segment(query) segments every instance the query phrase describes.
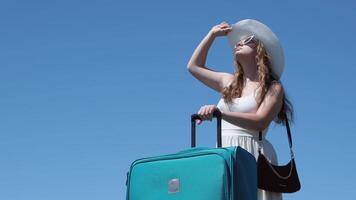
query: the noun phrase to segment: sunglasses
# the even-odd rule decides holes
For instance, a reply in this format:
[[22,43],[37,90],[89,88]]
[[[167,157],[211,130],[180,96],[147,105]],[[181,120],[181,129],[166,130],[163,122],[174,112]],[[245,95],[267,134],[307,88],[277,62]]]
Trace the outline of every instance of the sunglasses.
[[249,35],[251,36],[248,36],[242,39],[238,42],[235,44],[235,49],[239,44],[244,45],[254,42],[255,44],[256,42],[255,38],[254,40],[254,35]]

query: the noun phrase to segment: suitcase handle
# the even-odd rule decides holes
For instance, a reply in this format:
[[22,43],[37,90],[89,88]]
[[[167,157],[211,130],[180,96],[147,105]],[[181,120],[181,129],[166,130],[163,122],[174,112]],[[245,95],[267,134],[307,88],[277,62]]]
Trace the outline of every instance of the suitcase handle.
[[[197,119],[201,120],[200,116],[197,114],[192,114],[191,117],[191,148],[196,147],[196,121]],[[221,117],[222,119],[221,113],[217,108],[213,113],[213,117],[217,118],[217,143],[218,147],[222,147],[221,124]]]

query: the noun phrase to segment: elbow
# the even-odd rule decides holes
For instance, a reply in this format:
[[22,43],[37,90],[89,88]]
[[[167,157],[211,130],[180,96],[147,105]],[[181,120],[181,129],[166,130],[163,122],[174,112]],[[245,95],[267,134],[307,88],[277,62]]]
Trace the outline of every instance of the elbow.
[[187,68],[188,70],[194,67],[195,66],[194,62],[191,61],[193,60],[190,60],[187,65]]
[[196,66],[197,66],[197,61],[196,63],[197,60],[192,56],[188,61],[187,65],[187,69],[190,70]]
[[190,66],[192,65],[188,63],[187,66],[187,70],[190,71],[191,71],[192,66]]
[[191,73],[192,73],[194,68],[195,68],[195,65],[188,63],[187,66],[187,70]]
[[188,65],[187,68],[188,72],[191,74],[193,74],[192,69],[192,67]]

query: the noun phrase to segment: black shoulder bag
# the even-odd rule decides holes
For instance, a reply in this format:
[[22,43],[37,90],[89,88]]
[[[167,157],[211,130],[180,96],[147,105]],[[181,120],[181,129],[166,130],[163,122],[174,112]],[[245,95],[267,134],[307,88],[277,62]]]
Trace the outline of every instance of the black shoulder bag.
[[258,149],[259,155],[257,160],[258,178],[258,187],[261,189],[274,192],[283,193],[292,193],[300,190],[300,182],[298,176],[295,162],[294,155],[292,148],[292,141],[290,129],[287,117],[286,120],[286,126],[288,135],[291,158],[291,161],[287,165],[281,166],[274,165],[267,160],[265,156],[261,153],[262,139],[262,131],[259,132],[259,145]]

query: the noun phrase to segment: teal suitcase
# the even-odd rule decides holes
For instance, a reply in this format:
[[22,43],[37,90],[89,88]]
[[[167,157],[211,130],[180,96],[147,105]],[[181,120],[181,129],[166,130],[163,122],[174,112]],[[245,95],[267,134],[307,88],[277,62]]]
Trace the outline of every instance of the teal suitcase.
[[131,165],[127,177],[126,186],[127,184],[126,200],[257,200],[257,171],[255,158],[247,151],[239,147],[221,147],[221,113],[217,110],[213,116],[217,118],[217,140],[218,148],[198,147],[195,146],[196,137],[195,133],[196,121],[199,117],[196,113],[191,116],[192,127],[191,138],[191,148],[174,154],[144,158],[134,161]]

